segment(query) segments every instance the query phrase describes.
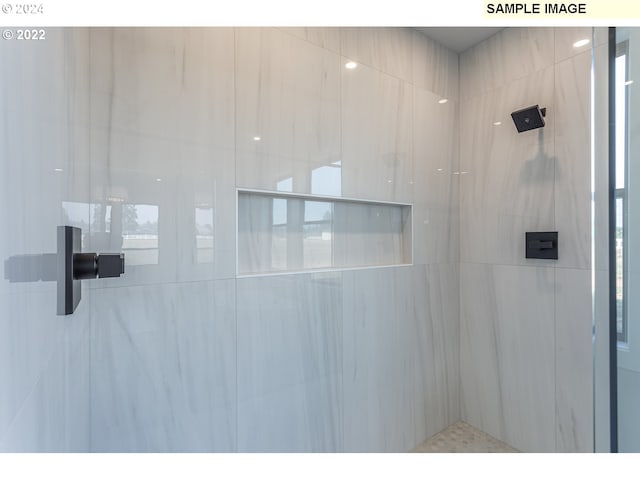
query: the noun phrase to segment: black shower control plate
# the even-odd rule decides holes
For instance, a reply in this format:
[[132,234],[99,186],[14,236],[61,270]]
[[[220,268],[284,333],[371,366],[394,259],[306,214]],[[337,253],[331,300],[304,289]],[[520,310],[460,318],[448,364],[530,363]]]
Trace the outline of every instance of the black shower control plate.
[[68,315],[74,312],[81,299],[81,280],[87,280],[99,278],[119,277],[125,272],[125,262],[124,253],[105,253],[101,254],[81,252],[81,228],[66,226],[59,226],[57,231],[58,235],[58,251],[57,255],[58,269],[58,302],[57,311],[58,315]]
[[80,279],[74,277],[73,257],[81,252],[81,229],[76,227],[66,226],[58,226],[57,231],[57,245],[58,249],[57,256],[58,267],[57,290],[57,315],[68,315],[74,312],[81,299],[81,286]]
[[558,232],[526,232],[525,237],[525,258],[546,259],[558,260]]

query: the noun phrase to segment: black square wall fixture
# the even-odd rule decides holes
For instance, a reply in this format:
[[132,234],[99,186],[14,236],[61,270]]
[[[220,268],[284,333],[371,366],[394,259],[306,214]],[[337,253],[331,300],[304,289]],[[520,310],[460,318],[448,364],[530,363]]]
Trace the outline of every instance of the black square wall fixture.
[[558,259],[558,232],[526,232],[525,237],[525,254],[526,258],[548,259]]
[[521,133],[530,130],[540,128],[545,126],[545,122],[544,117],[546,113],[546,108],[541,109],[537,104],[511,113],[511,115],[518,132]]

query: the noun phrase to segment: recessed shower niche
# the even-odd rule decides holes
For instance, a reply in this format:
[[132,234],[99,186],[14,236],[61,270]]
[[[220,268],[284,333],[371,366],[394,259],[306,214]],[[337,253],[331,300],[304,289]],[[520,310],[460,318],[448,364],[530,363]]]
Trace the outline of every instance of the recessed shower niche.
[[412,264],[412,204],[406,204],[251,190],[238,190],[238,254],[237,265],[238,275],[249,275],[318,270]]

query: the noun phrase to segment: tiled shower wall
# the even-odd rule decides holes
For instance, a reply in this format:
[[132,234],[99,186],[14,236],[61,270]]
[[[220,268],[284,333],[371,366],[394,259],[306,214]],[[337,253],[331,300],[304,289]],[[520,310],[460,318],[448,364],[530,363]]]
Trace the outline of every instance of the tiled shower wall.
[[[118,237],[93,217],[108,207],[115,226],[120,205],[142,205],[155,216],[157,247],[146,260],[129,265],[123,278],[84,282],[82,302],[73,317],[55,316],[55,283],[1,284],[0,451],[407,451],[460,418],[459,394],[458,141],[458,56],[408,28],[98,28],[94,29],[48,29],[46,42],[1,45],[0,58],[10,75],[1,75],[2,205],[0,221],[13,235],[2,235],[1,256],[55,251],[55,226],[64,222],[85,228],[84,250],[119,250]],[[247,278],[236,278],[236,188],[279,189],[283,184],[295,192],[413,203],[413,266]],[[212,249],[199,250],[194,225],[201,214],[210,215]],[[343,68],[348,59],[360,63],[354,71]]]
[[[596,43],[595,55],[606,56],[606,29],[597,29],[593,40],[591,28],[508,28],[460,55],[461,101],[460,168],[462,172],[460,184],[460,230],[461,411],[462,419],[525,452],[593,452],[593,401],[591,289],[591,186],[590,125],[592,44],[575,49],[573,43],[586,37]],[[558,230],[559,234],[559,261],[524,259],[524,232]],[[510,112],[535,104],[547,108],[545,128],[517,134],[510,117]]]
[[[589,182],[590,47],[575,51],[572,42],[591,35],[590,29],[507,29],[462,55],[459,77],[457,56],[410,29],[122,29],[48,29],[46,43],[2,43],[0,58],[7,75],[0,76],[0,135],[2,256],[55,251],[55,226],[64,223],[86,228],[85,250],[116,250],[92,216],[97,206],[150,205],[157,209],[157,261],[128,266],[126,277],[84,283],[82,302],[72,317],[55,316],[55,283],[0,283],[0,451],[406,451],[460,418],[524,451],[590,451],[592,447]],[[414,266],[253,278],[235,278],[235,187],[276,190],[284,184],[296,192],[413,203]],[[525,261],[521,247],[525,230],[559,230],[560,261]],[[508,113],[535,103],[547,108],[546,128],[517,135]],[[211,214],[213,249],[203,257],[196,245],[194,224],[199,211]],[[605,38],[596,36],[596,55],[606,55]],[[343,68],[347,59],[361,63],[355,71]],[[337,182],[322,181],[328,171]]]

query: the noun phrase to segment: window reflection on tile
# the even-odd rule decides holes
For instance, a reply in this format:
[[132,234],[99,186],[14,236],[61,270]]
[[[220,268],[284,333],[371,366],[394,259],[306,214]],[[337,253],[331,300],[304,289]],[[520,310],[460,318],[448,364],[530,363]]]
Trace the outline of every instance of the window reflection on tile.
[[311,175],[311,193],[313,194],[335,196],[341,196],[341,162],[337,161],[330,165],[326,165],[312,170]]
[[324,268],[331,267],[333,263],[333,204],[328,202],[308,201],[304,201],[303,245],[304,259],[303,264],[305,268]]
[[90,212],[91,248],[99,252],[124,252],[127,266],[158,264],[159,250],[159,238],[158,229],[159,209],[158,205],[136,204],[129,204],[115,199],[108,203],[91,205]]
[[278,182],[277,181],[276,190],[281,191],[288,192],[292,192],[293,190],[293,179],[292,177],[288,177],[284,179]]
[[91,230],[94,232],[98,232],[111,233],[111,205],[97,204],[92,204],[90,211],[90,218]]
[[158,206],[140,204],[136,205],[128,204],[122,204],[122,232],[123,244],[122,249],[128,259],[128,265],[141,265],[158,264]]
[[90,218],[88,224],[87,222],[88,216],[87,215],[90,211],[90,207],[89,203],[64,201],[62,203],[63,220],[62,218],[63,225],[78,227],[82,230],[81,243],[83,249],[85,249],[87,244],[86,239],[89,233]]
[[274,270],[287,270],[287,199],[276,198],[272,200],[272,232],[271,255],[271,268]]
[[214,224],[214,219],[213,208],[209,206],[195,207],[195,224],[196,246],[196,263],[213,263],[214,259],[213,260]]
[[326,268],[332,266],[332,203],[294,199],[274,198],[269,200],[272,205],[272,225],[270,269],[275,271],[288,270],[296,270],[302,268]]
[[322,199],[309,199],[303,196],[282,196],[240,191],[238,201],[238,274],[246,274],[376,265],[403,264],[411,263],[411,206]]

